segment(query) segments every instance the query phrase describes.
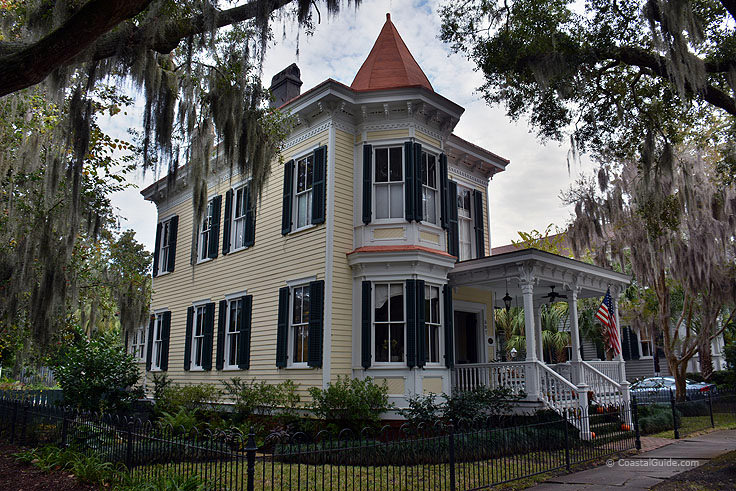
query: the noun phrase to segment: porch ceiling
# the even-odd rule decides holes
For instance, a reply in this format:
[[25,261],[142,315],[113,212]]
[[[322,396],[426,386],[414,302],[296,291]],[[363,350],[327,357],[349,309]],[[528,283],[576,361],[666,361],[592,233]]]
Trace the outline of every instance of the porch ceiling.
[[534,286],[534,302],[548,301],[543,297],[551,291],[551,286],[555,286],[555,291],[566,296],[577,286],[579,298],[601,297],[610,286],[613,295],[620,293],[630,282],[631,278],[627,275],[604,268],[536,249],[525,249],[457,263],[455,267],[449,274],[449,285],[455,287],[467,286],[491,290],[494,294],[494,298],[499,299],[504,296],[508,284],[508,293],[514,299],[513,304],[523,306],[522,292],[519,284],[530,280]]

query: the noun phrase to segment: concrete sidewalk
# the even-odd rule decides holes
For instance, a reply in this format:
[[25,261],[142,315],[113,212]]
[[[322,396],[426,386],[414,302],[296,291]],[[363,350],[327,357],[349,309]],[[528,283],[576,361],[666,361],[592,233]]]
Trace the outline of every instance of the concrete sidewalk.
[[715,457],[736,449],[736,430],[722,430],[695,437],[675,440],[670,444],[616,461],[610,460],[603,466],[553,478],[530,489],[543,491],[578,490],[603,490],[624,488],[638,490],[648,489],[677,474],[693,469]]

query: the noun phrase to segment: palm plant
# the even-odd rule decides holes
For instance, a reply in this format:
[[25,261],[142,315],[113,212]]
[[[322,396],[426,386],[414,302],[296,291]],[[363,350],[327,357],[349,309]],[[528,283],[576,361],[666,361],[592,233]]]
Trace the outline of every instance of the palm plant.
[[515,348],[517,352],[517,357],[524,358],[526,348],[524,332],[524,312],[522,308],[518,307],[513,307],[508,311],[502,309],[498,309],[494,311],[496,328],[504,334],[505,347],[504,347],[507,359],[510,357],[510,351]]
[[564,302],[559,302],[554,304],[542,305],[541,310],[541,321],[542,341],[543,349],[548,355],[550,362],[562,362],[566,361],[566,349],[570,342],[570,333],[561,329],[563,327],[568,316],[568,305]]

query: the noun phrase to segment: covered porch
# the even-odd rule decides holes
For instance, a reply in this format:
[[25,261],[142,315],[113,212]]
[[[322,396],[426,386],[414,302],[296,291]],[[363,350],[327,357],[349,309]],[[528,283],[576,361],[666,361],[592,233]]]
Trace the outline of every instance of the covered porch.
[[[511,388],[514,392],[525,394],[525,403],[562,412],[579,408],[587,408],[590,403],[611,407],[627,405],[629,401],[629,385],[626,381],[624,360],[620,353],[613,361],[583,361],[581,354],[577,300],[585,298],[601,298],[610,287],[615,312],[618,317],[617,299],[630,280],[628,276],[614,271],[535,249],[526,249],[462,262],[449,273],[449,285],[455,289],[467,287],[486,292],[492,299],[494,308],[504,308],[503,297],[511,298],[513,304],[523,307],[524,317],[525,354],[522,359],[502,362],[462,363],[469,360],[457,359],[452,374],[452,390],[468,390],[480,385]],[[543,304],[562,301],[568,302],[571,345],[569,360],[563,363],[551,364],[545,363],[542,339],[541,308]],[[455,315],[455,323],[463,323],[463,318]],[[462,331],[464,327],[455,325],[455,332]],[[620,339],[620,325],[617,318]]]

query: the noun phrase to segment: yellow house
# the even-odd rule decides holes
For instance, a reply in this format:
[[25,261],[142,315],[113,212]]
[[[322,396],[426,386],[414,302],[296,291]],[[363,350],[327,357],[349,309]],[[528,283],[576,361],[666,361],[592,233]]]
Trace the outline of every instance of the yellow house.
[[[368,377],[387,384],[392,402],[402,407],[415,394],[448,393],[461,382],[453,366],[477,367],[486,379],[495,365],[497,344],[493,324],[494,295],[503,296],[503,279],[481,285],[468,269],[490,256],[488,182],[510,162],[453,134],[464,109],[435,92],[388,17],[372,49],[350,86],[329,79],[300,94],[299,69],[293,65],[274,77],[272,90],[282,110],[294,116],[297,124],[282,146],[283,164],[274,163],[258,207],[253,209],[248,177],[226,173],[210,176],[206,216],[193,217],[191,187],[168,187],[163,179],[142,191],[145,198],[156,203],[158,211],[151,324],[131,337],[134,348],[146,365],[145,376],[148,383],[155,372],[166,372],[175,383],[214,383],[234,377],[279,382],[290,378],[302,388],[325,386],[339,376]],[[466,265],[461,278],[451,285],[451,273],[459,265]],[[196,247],[196,263],[190,264],[191,247]],[[196,221],[197,241],[188,239]],[[509,268],[505,268],[507,296]],[[502,370],[520,370],[510,365]]]

